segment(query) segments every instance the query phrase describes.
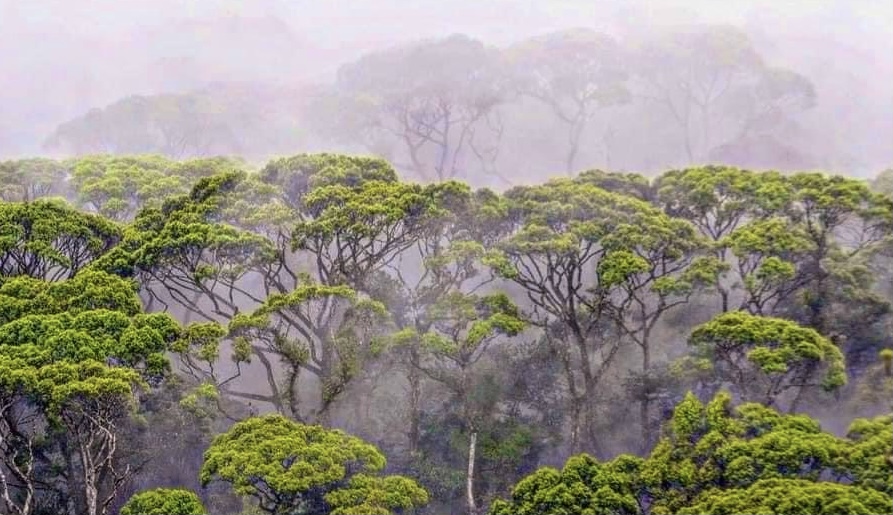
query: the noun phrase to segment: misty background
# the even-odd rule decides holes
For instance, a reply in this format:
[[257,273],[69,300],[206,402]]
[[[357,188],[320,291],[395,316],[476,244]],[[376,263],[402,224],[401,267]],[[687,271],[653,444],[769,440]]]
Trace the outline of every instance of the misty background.
[[[461,35],[501,53],[527,40],[557,32],[584,29],[611,37],[622,49],[639,49],[667,33],[679,34],[709,26],[739,28],[767,66],[788,70],[806,78],[814,89],[814,103],[788,114],[771,136],[750,137],[721,150],[684,153],[670,115],[653,104],[630,102],[596,112],[582,137],[574,169],[605,168],[652,173],[672,167],[709,161],[759,168],[815,168],[869,178],[893,163],[893,10],[878,1],[614,1],[552,0],[532,3],[518,0],[456,1],[452,2],[376,0],[329,3],[276,0],[237,1],[111,0],[0,0],[0,160],[41,154],[57,157],[103,152],[119,153],[154,152],[177,158],[216,154],[237,154],[257,164],[273,156],[325,150],[384,154],[405,171],[399,159],[371,146],[330,137],[337,112],[316,109],[317,101],[336,86],[339,69],[377,51]],[[493,172],[513,179],[484,181],[497,188],[521,178],[540,179],[564,172],[566,158],[560,124],[541,104],[513,98],[499,107],[508,130],[502,137]],[[139,111],[175,109],[178,123],[208,136],[202,144],[154,147],[137,138],[126,145],[73,136],[93,119],[101,119],[106,133],[126,133],[125,125],[139,122]],[[715,146],[734,139],[716,136]],[[214,121],[196,118],[214,112]],[[465,181],[478,176],[466,169]]]

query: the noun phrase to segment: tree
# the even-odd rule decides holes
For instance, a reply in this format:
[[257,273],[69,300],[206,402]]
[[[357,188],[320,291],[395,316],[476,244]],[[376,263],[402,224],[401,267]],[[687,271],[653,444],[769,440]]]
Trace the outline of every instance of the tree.
[[422,351],[425,355],[415,365],[428,377],[444,385],[459,402],[459,418],[469,436],[466,482],[466,502],[469,515],[475,515],[479,512],[475,492],[475,467],[478,434],[487,415],[476,402],[473,368],[484,356],[489,345],[499,336],[515,336],[523,330],[524,322],[520,320],[518,311],[505,294],[498,294],[481,297],[454,291],[446,294],[429,307],[427,315],[429,329],[426,333],[413,335],[408,330],[401,337],[413,336],[420,339]]
[[790,479],[765,479],[757,482],[747,488],[739,489],[714,490],[703,493],[689,505],[674,513],[681,515],[696,515],[706,513],[721,515],[731,515],[743,513],[757,513],[771,515],[831,515],[858,514],[867,515],[886,512],[893,507],[893,498],[878,491],[854,486],[828,482],[818,482]]
[[[300,156],[270,164],[255,181],[235,172],[200,180],[189,195],[171,199],[159,209],[148,208],[141,213],[124,243],[101,265],[119,273],[140,277],[151,302],[166,306],[172,301],[209,321],[229,321],[234,335],[260,338],[252,347],[245,338],[235,340],[235,371],[221,378],[217,350],[185,359],[189,370],[199,382],[209,381],[242,398],[271,402],[284,411],[296,407],[298,370],[305,370],[318,378],[321,402],[315,416],[325,417],[328,408],[355,375],[372,349],[373,314],[383,312],[383,308],[363,295],[371,277],[414,243],[441,211],[436,200],[457,186],[448,184],[425,186],[396,182],[396,173],[383,160],[324,155]],[[234,390],[231,385],[241,374],[241,365],[253,356],[260,362],[269,381],[270,396]],[[287,364],[284,384],[280,386],[268,353]]]
[[893,415],[888,414],[870,419],[856,419],[849,427],[847,433],[848,446],[845,462],[845,469],[849,477],[857,485],[876,490],[893,496],[893,474],[890,473],[893,468],[893,450],[889,444],[893,436]]
[[175,349],[187,334],[171,316],[161,313],[143,314],[134,283],[119,277],[87,269],[67,280],[51,282],[24,276],[5,281],[0,288],[0,368],[4,379],[0,387],[0,461],[14,478],[0,477],[0,493],[11,511],[23,515],[49,509],[58,513],[107,514],[125,482],[130,480],[140,465],[122,445],[132,417],[139,406],[135,393],[161,383],[171,371],[166,353]]
[[743,139],[755,133],[770,133],[783,127],[791,116],[814,107],[816,96],[815,88],[808,78],[791,70],[775,67],[764,67],[753,84],[742,85],[737,91],[732,91],[728,109],[731,115],[739,115],[742,121],[738,139]]
[[596,169],[582,171],[574,178],[578,182],[591,184],[607,191],[634,197],[647,202],[656,202],[656,195],[657,191],[655,187],[649,179],[642,175],[637,173],[607,172]]
[[160,207],[166,198],[187,193],[197,180],[216,174],[238,171],[241,165],[238,161],[225,158],[194,159],[182,162],[174,162],[158,155],[128,156],[97,155],[80,158],[70,161],[71,173],[71,182],[77,196],[78,203],[108,218],[119,221],[131,221],[138,211],[145,207]]
[[135,95],[123,98],[103,108],[94,108],[84,114],[59,125],[44,143],[44,148],[78,155],[91,154],[134,154],[157,153],[174,159],[219,154],[237,153],[243,150],[236,132],[226,119],[219,100],[207,95],[195,94],[163,94],[150,96]]
[[[847,326],[852,324],[852,315],[856,313],[860,324],[866,326],[874,322],[889,308],[872,292],[865,275],[867,267],[878,248],[889,236],[893,227],[893,202],[871,192],[863,181],[837,176],[829,176],[818,173],[798,173],[788,179],[794,195],[786,209],[786,216],[802,227],[811,244],[811,251],[801,265],[807,277],[802,299],[802,309],[787,315],[804,322],[826,336],[851,332]],[[842,302],[849,305],[856,301],[868,308],[861,312],[838,309]],[[848,299],[838,293],[845,293]]]
[[[383,336],[380,327],[387,317],[385,306],[377,302],[359,298],[356,292],[345,286],[325,286],[308,281],[286,294],[272,294],[253,312],[234,316],[229,325],[230,335],[242,341],[238,344],[251,349],[265,366],[271,393],[269,397],[257,396],[257,400],[270,401],[279,411],[301,420],[308,419],[309,412],[300,406],[298,386],[301,371],[305,370],[318,378],[320,402],[313,415],[316,420],[325,421],[330,407],[371,356],[378,352],[376,336]],[[274,375],[267,353],[277,356],[285,367],[285,382],[281,392]]]
[[495,500],[489,511],[490,515],[536,515],[546,513],[560,515],[590,514],[595,515],[637,515],[641,513],[634,478],[642,460],[626,454],[606,463],[600,463],[587,454],[571,457],[560,471],[550,467],[541,468],[518,483],[513,489],[509,501]]
[[[621,345],[621,339],[610,323],[626,316],[624,303],[612,304],[611,298],[620,285],[639,272],[646,274],[650,265],[645,258],[632,256],[636,252],[661,254],[659,235],[693,233],[686,223],[673,220],[644,202],[633,198],[607,192],[583,181],[557,180],[541,186],[515,188],[506,194],[508,205],[504,212],[506,233],[485,260],[495,273],[521,287],[531,303],[524,317],[544,331],[564,367],[571,407],[571,446],[576,451],[583,442],[595,442],[595,436],[589,434],[594,415],[591,404],[597,387]],[[671,260],[678,249],[656,258]],[[672,280],[667,277],[658,282],[668,287]],[[679,270],[669,265],[666,270],[671,274]]]
[[207,512],[198,496],[192,491],[181,489],[158,488],[137,493],[132,496],[121,509],[121,515],[170,515],[174,514],[185,515],[206,515]]
[[[764,402],[768,407],[777,405],[787,390],[820,387],[826,390],[833,390],[846,384],[847,379],[843,355],[840,350],[814,330],[784,319],[754,316],[743,312],[730,312],[718,316],[694,329],[688,343],[695,348],[695,356],[708,361],[715,367],[719,377],[734,384],[737,393],[747,400]],[[790,403],[790,410],[796,409],[796,398]]]
[[[706,166],[665,172],[655,181],[656,203],[669,215],[687,220],[697,227],[703,236],[714,243],[712,254],[721,262],[731,262],[728,245],[719,244],[744,224],[752,220],[758,220],[786,206],[790,196],[790,188],[779,174],[769,172],[760,174],[731,167]],[[716,285],[721,301],[721,308],[724,313],[731,308],[733,289],[727,282],[717,280]]]
[[816,421],[804,415],[786,415],[756,403],[745,403],[733,408],[728,393],[720,393],[705,405],[689,392],[676,407],[660,442],[645,459],[623,455],[603,464],[586,455],[571,457],[561,472],[546,466],[524,479],[513,488],[510,500],[493,502],[491,513],[495,515],[514,513],[559,513],[569,515],[592,513],[624,513],[664,515],[682,513],[882,513],[891,506],[889,465],[884,464],[883,452],[889,449],[889,416],[854,422],[850,438],[844,439],[823,431]]
[[724,140],[741,139],[752,133],[813,105],[815,92],[807,79],[789,70],[767,67],[746,34],[732,26],[702,26],[664,33],[643,44],[636,54],[635,95],[666,108],[672,122],[680,129],[686,160],[689,164],[704,160],[718,143],[716,134],[725,134]]
[[659,387],[654,379],[655,366],[653,362],[654,330],[665,315],[687,302],[697,290],[713,284],[722,264],[699,255],[706,249],[693,226],[685,221],[668,217],[656,217],[645,232],[631,225],[618,227],[611,236],[616,242],[614,248],[604,256],[598,266],[601,287],[610,293],[607,301],[610,307],[611,318],[623,334],[641,349],[641,387],[635,392],[640,402],[640,420],[643,438],[642,449],[648,449],[652,445],[654,432],[650,405]]
[[531,97],[545,104],[566,128],[567,146],[564,163],[568,176],[574,171],[583,136],[590,122],[600,109],[629,102],[631,96],[626,88],[627,73],[622,53],[617,43],[607,36],[583,29],[548,34],[525,41],[505,50],[506,57],[513,65],[515,86],[521,94]]
[[38,380],[47,410],[53,424],[57,424],[67,434],[60,449],[62,454],[73,453],[77,464],[74,468],[68,465],[68,474],[81,473],[81,492],[68,492],[77,498],[82,497],[86,515],[105,515],[122,485],[133,475],[130,464],[119,464],[119,428],[130,416],[134,407],[133,390],[141,385],[136,371],[125,368],[112,368],[95,361],[86,361],[78,364],[59,363],[43,367],[38,372]]
[[784,415],[757,403],[748,403],[732,408],[730,395],[721,393],[705,406],[690,393],[677,405],[666,430],[666,434],[642,466],[640,479],[648,495],[653,499],[652,512],[656,514],[676,513],[693,502],[702,492],[718,489],[746,488],[762,479],[784,478],[817,481],[824,476],[841,477],[839,466],[846,453],[847,442],[821,430],[817,422],[803,415]]
[[0,162],[0,200],[10,202],[26,202],[56,194],[64,196],[67,192],[65,186],[68,174],[66,168],[63,164],[53,160],[42,158],[34,158]]
[[735,257],[737,272],[744,294],[740,309],[745,310],[757,315],[771,315],[778,312],[778,306],[786,302],[806,284],[807,278],[801,264],[812,250],[813,244],[807,236],[804,229],[780,217],[773,217],[755,220],[737,228],[719,242],[721,248],[730,250]]
[[336,118],[353,124],[348,127],[339,126],[335,130],[355,142],[363,143],[369,150],[383,155],[423,180],[447,180],[469,174],[479,167],[486,173],[493,173],[503,128],[497,110],[506,97],[504,81],[499,77],[498,62],[495,52],[477,41],[461,35],[454,35],[447,38],[399,47],[367,55],[355,62],[344,66],[338,72],[335,101],[341,111],[346,105],[348,115],[335,114]]
[[376,474],[385,467],[385,458],[375,447],[340,431],[296,423],[276,414],[250,418],[236,424],[227,432],[217,437],[206,452],[200,479],[205,486],[214,479],[230,483],[237,495],[253,498],[265,513],[306,515],[334,513],[345,515],[402,513],[424,505],[428,500],[427,493],[412,480],[398,476],[381,477]]
[[121,229],[115,224],[99,216],[79,212],[63,202],[48,200],[38,200],[33,202],[21,203],[0,202],[0,279],[24,275],[47,280],[56,280],[74,277],[76,273],[107,252],[122,238]]

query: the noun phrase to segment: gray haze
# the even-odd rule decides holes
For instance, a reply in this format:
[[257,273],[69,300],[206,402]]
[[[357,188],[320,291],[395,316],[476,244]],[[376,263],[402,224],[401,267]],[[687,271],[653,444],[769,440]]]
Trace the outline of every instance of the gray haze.
[[[337,3],[288,0],[0,0],[0,159],[47,153],[42,144],[59,124],[133,94],[185,93],[216,83],[260,84],[301,95],[301,85],[331,81],[338,67],[370,51],[421,38],[440,38],[459,32],[500,48],[532,36],[575,27],[591,28],[622,41],[641,39],[662,28],[700,23],[728,23],[742,28],[773,64],[801,73],[815,84],[818,105],[802,115],[800,123],[810,131],[809,149],[825,157],[817,162],[836,171],[868,177],[893,163],[893,9],[879,0],[623,1],[551,0],[536,2],[516,0],[400,0],[345,0]],[[292,153],[315,149],[294,147]],[[580,162],[581,167],[603,163]],[[657,162],[654,169],[672,164]]]

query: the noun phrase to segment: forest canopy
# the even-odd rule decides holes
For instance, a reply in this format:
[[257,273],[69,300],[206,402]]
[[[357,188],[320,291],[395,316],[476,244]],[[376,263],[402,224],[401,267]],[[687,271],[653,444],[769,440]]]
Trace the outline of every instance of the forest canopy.
[[[468,185],[442,160],[432,165],[419,146],[418,163],[430,181],[408,181],[384,158],[323,153],[277,158],[255,169],[241,159],[218,157],[176,160],[159,155],[93,155],[64,160],[24,159],[0,164],[0,512],[19,515],[239,514],[361,515],[466,513],[470,515],[745,513],[875,514],[893,511],[893,310],[893,203],[888,170],[870,181],[811,171],[750,170],[718,165],[673,168],[651,178],[638,174],[589,170],[500,192]],[[620,72],[605,68],[574,80],[556,77],[585,68],[558,69],[537,57],[544,46],[618,52],[611,42],[585,32],[535,40],[514,49],[518,67],[541,66],[543,80],[526,91],[562,116],[561,99],[582,84],[595,85],[593,103],[603,106],[624,101]],[[377,94],[373,107],[390,116],[410,87],[415,102],[428,105],[430,73],[402,82],[347,69],[343,87]],[[408,53],[396,52],[356,64],[362,67],[458,52],[480,67],[493,57],[488,48],[456,37]],[[766,67],[753,55],[745,72],[810,92],[797,78]],[[496,88],[464,92],[453,105],[484,109],[501,101]],[[730,36],[722,42],[748,54],[746,43]],[[692,152],[706,151],[705,142],[692,136]],[[567,150],[568,171],[576,170],[572,147]],[[481,122],[488,113],[463,111]]]

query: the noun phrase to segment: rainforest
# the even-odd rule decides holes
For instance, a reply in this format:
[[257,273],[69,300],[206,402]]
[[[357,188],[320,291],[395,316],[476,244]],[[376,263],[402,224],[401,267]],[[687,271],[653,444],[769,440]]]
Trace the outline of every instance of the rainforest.
[[808,513],[883,513],[891,508],[893,352],[890,346],[893,201],[880,178],[874,183],[817,172],[782,173],[713,166],[670,170],[654,178],[592,170],[498,193],[451,180],[424,184],[402,180],[381,158],[328,154],[304,154],[271,161],[257,171],[224,157],[175,162],[159,156],[91,156],[63,162],[38,159],[3,162],[4,201],[0,205],[0,398],[2,402],[0,490],[8,513],[110,513],[164,513],[381,514],[417,512],[458,505],[469,513],[515,514]]
[[765,0],[648,2],[487,0],[475,3],[357,1],[350,5],[268,0],[232,2],[0,0],[0,432],[0,515],[888,515],[893,513],[893,95],[893,18],[867,1],[819,1],[799,7]]

